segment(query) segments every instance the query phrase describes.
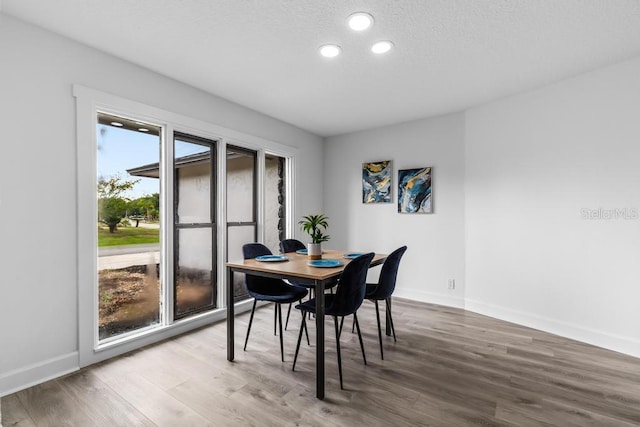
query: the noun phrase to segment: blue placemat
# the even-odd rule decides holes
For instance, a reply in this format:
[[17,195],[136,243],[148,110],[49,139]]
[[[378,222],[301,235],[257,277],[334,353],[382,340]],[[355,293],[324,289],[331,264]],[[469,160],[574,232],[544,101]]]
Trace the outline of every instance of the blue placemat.
[[338,267],[343,265],[343,262],[338,260],[330,259],[322,259],[320,260],[312,260],[307,263],[309,266],[321,268],[327,268]]
[[362,253],[345,253],[344,255],[343,253],[343,258],[349,259],[353,259],[358,257],[364,254]]
[[287,261],[290,259],[286,256],[282,255],[262,255],[264,256],[259,256],[255,258],[257,261],[264,262],[278,262]]

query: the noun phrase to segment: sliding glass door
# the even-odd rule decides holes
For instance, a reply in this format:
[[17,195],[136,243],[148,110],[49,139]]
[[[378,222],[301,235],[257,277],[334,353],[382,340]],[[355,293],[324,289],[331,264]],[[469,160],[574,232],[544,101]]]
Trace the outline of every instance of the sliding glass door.
[[[227,241],[227,259],[243,259],[242,246],[246,243],[257,242],[257,204],[256,200],[257,172],[257,152],[239,147],[227,145],[226,154],[226,187]],[[234,290],[235,300],[240,301],[248,298],[244,285],[244,274],[234,274]]]
[[[93,304],[87,299],[80,298],[93,314],[93,349],[112,349],[115,342],[130,341],[155,329],[162,329],[190,316],[216,312],[224,292],[224,260],[242,258],[242,245],[261,241],[275,253],[279,252],[279,241],[286,237],[288,204],[287,182],[288,158],[188,133],[175,131],[172,125],[161,125],[135,116],[96,110],[95,134],[96,184],[93,190],[97,208],[89,225],[84,228],[97,234],[96,262],[94,287],[90,294]],[[242,275],[236,274],[235,285],[236,302],[247,299]],[[226,221],[221,229],[217,218],[224,213]],[[221,246],[219,233],[224,234],[226,246]],[[83,344],[89,336],[82,327]],[[83,349],[83,360],[92,359]]]
[[[161,213],[160,200],[163,193],[161,174],[162,131],[160,127],[134,119],[99,112],[97,126],[97,183],[98,213],[97,222],[98,240],[98,340],[102,342],[160,325],[166,304],[160,279],[162,270],[168,267],[161,264],[161,223],[166,216]],[[173,297],[173,320],[217,308],[217,299],[216,180],[216,141],[176,132],[173,136],[173,173],[171,177],[173,192],[173,280],[166,284]]]
[[[225,260],[242,258],[242,244],[262,241],[274,252],[278,252],[279,241],[291,232],[294,158],[296,149],[275,142],[85,87],[75,85],[77,141],[78,334],[79,364],[85,366],[224,318],[226,277]],[[246,308],[243,277],[234,274],[239,311]]]
[[[108,340],[128,332],[154,327],[161,322],[160,245],[160,213],[159,200],[161,191],[158,166],[161,144],[161,128],[151,124],[105,113],[99,113],[97,123],[97,189],[98,209],[97,224],[98,330],[99,340]],[[156,165],[151,172],[140,172],[142,165]]]
[[215,141],[184,134],[176,133],[174,137],[174,253],[174,318],[178,319],[193,314],[216,308],[217,295],[216,278],[217,264],[216,249],[217,245],[216,232],[216,180]]

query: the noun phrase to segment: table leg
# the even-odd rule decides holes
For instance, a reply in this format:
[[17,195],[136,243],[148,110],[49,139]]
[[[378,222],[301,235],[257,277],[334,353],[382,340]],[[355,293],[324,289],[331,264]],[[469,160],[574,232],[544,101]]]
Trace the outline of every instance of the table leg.
[[227,357],[228,361],[234,361],[234,320],[235,322],[234,313],[234,289],[233,271],[231,268],[227,268],[227,276],[228,280],[227,285]]
[[324,352],[325,354],[324,326],[325,300],[324,302],[325,282],[317,280],[315,282],[316,308],[316,389],[316,397],[319,399],[324,399],[325,395],[325,367]]

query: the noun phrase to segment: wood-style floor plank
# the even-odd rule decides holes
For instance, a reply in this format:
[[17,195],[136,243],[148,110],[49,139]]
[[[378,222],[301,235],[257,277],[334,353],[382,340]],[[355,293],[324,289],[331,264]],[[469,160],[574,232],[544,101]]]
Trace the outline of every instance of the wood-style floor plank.
[[294,312],[284,336],[285,364],[280,361],[279,338],[273,334],[273,306],[257,309],[246,353],[242,350],[249,314],[239,315],[236,320],[236,362],[226,361],[226,328],[224,322],[212,325],[3,398],[3,421],[6,426],[93,425],[169,425],[342,426],[346,425],[395,426],[458,426],[473,425],[510,426],[619,426],[640,425],[640,360],[635,358],[463,310],[397,299],[394,304],[394,320],[398,341],[383,335],[385,360],[380,359],[374,305],[366,302],[358,312],[369,364],[363,365],[357,335],[350,332],[351,320],[347,319],[341,338],[345,390],[340,391],[332,319],[326,319],[326,400],[315,399],[315,355],[313,319],[309,323],[311,347],[303,340],[295,373],[291,369],[300,320],[299,314]]
[[67,392],[72,400],[87,413],[94,423],[99,426],[153,426],[154,424],[127,401],[109,387],[89,369],[69,377],[59,383],[63,389]]
[[6,426],[21,427],[32,427],[36,425],[28,414],[27,412],[18,398],[17,394],[13,394],[2,398],[2,403],[1,407],[2,411],[2,425]]
[[51,381],[16,393],[18,398],[34,423],[38,426],[94,426],[96,425],[82,407],[63,390],[60,381]]

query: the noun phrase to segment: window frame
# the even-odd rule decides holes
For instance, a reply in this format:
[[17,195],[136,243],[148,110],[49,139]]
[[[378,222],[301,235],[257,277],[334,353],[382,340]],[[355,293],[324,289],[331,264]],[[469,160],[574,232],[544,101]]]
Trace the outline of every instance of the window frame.
[[178,241],[179,230],[194,228],[211,228],[212,250],[212,269],[213,273],[212,278],[215,282],[216,287],[219,288],[218,281],[219,257],[217,241],[218,235],[217,204],[219,203],[217,186],[218,176],[216,172],[218,154],[217,150],[218,140],[212,139],[206,139],[201,136],[190,135],[182,132],[174,131],[171,142],[174,148],[177,140],[208,147],[211,157],[210,164],[211,168],[210,179],[209,223],[207,227],[203,227],[203,223],[192,224],[182,223],[178,220],[178,191],[176,187],[178,172],[175,155],[172,156],[172,176],[174,187],[172,193],[173,198],[172,215],[173,220],[172,229],[173,247],[172,266],[173,272],[172,276],[171,301],[170,315],[171,323],[175,322],[193,315],[219,309],[218,298],[213,302],[214,308],[203,307],[177,314],[177,305],[176,296],[178,290],[176,286],[177,275],[175,269],[179,262]]
[[[77,195],[77,223],[76,238],[77,242],[78,328],[78,354],[79,366],[83,367],[226,318],[226,279],[225,257],[218,256],[216,261],[218,294],[218,308],[188,317],[173,320],[173,281],[174,274],[173,227],[174,220],[173,199],[173,133],[192,135],[216,141],[216,216],[215,232],[218,236],[216,254],[226,254],[227,237],[225,205],[219,201],[226,199],[226,144],[257,152],[257,241],[264,241],[264,160],[265,152],[286,158],[286,197],[289,202],[286,206],[286,235],[292,235],[297,200],[294,189],[297,148],[193,118],[122,97],[79,85],[73,85],[73,95],[76,100]],[[97,199],[95,191],[97,180],[97,146],[96,121],[98,111],[137,119],[157,125],[162,129],[160,167],[162,189],[160,204],[163,219],[161,225],[161,262],[165,265],[160,274],[164,302],[161,308],[161,324],[150,329],[146,328],[116,339],[101,343],[98,338],[98,327],[97,237],[95,222],[97,215]],[[251,309],[251,301],[243,301],[235,304],[236,313]]]

